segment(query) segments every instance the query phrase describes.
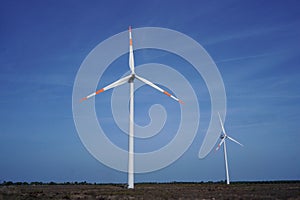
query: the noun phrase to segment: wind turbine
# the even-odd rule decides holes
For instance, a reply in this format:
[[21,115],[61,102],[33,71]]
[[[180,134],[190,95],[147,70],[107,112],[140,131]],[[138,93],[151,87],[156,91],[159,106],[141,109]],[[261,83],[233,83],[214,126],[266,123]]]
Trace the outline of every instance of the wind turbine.
[[218,145],[216,149],[216,151],[220,148],[223,143],[224,153],[225,164],[226,174],[226,178],[227,184],[230,184],[230,180],[229,176],[228,165],[227,157],[226,146],[226,140],[227,138],[232,141],[242,146],[243,146],[243,145],[231,137],[227,135],[222,121],[219,113],[218,112],[220,122],[222,129],[223,134],[220,137],[221,141]]
[[134,186],[134,80],[137,79],[154,88],[177,101],[183,105],[183,101],[182,101],[177,98],[148,80],[137,75],[135,73],[134,68],[135,70],[134,59],[133,50],[132,33],[131,26],[129,26],[129,66],[131,73],[131,74],[118,80],[95,92],[87,96],[80,100],[82,101],[86,100],[100,93],[113,88],[124,84],[128,82],[130,86],[130,96],[129,117],[129,147],[128,154],[129,152],[128,159],[128,188],[133,190]]

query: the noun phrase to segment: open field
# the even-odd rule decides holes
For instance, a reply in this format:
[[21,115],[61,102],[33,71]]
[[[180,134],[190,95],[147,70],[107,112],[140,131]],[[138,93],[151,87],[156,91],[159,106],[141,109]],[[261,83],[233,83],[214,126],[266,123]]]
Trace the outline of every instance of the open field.
[[228,186],[223,183],[167,183],[155,184],[150,183],[136,184],[135,189],[131,190],[124,188],[124,185],[118,184],[106,184],[100,185],[84,184],[86,185],[79,184],[43,185],[4,185],[0,186],[0,200],[5,199],[300,199],[300,182],[277,182],[275,183],[234,183]]

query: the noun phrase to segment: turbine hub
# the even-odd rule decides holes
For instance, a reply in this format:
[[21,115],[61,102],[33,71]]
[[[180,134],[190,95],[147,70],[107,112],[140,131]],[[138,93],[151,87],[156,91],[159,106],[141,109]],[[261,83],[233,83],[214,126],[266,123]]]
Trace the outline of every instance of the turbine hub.
[[132,83],[133,82],[135,78],[135,74],[132,74],[128,81],[130,83]]

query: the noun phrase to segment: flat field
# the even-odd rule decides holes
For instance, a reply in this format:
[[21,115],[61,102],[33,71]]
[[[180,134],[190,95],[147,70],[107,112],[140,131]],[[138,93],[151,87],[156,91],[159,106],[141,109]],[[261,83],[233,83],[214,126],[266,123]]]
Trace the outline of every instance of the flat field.
[[234,183],[230,185],[227,185],[223,183],[162,183],[158,184],[152,183],[146,183],[136,184],[134,189],[129,190],[120,184],[103,184],[98,185],[88,184],[82,185],[78,184],[36,185],[4,185],[0,186],[0,200],[5,199],[86,199],[273,199],[300,199],[300,182],[284,182],[282,183]]

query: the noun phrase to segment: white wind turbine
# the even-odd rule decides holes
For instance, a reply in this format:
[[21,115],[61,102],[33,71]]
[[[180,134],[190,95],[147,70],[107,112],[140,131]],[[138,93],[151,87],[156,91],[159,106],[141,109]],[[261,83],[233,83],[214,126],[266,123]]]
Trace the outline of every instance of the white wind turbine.
[[131,74],[114,82],[107,86],[85,97],[80,101],[82,101],[86,100],[100,93],[113,88],[124,84],[128,82],[130,85],[130,94],[129,127],[129,149],[128,154],[129,152],[128,159],[128,188],[133,190],[134,186],[134,80],[137,79],[154,88],[177,101],[183,104],[183,101],[180,100],[166,91],[165,91],[156,85],[149,81],[135,74],[134,58],[133,51],[132,38],[132,34],[131,27],[129,27],[129,65],[131,73]]
[[230,184],[230,180],[229,176],[228,165],[227,157],[226,146],[226,140],[227,138],[232,141],[242,146],[243,146],[243,145],[231,137],[227,135],[225,130],[224,125],[222,121],[219,113],[218,112],[220,122],[222,129],[223,134],[220,137],[221,141],[218,145],[216,149],[216,151],[220,148],[223,143],[224,153],[225,164],[226,174],[226,178],[227,184]]

